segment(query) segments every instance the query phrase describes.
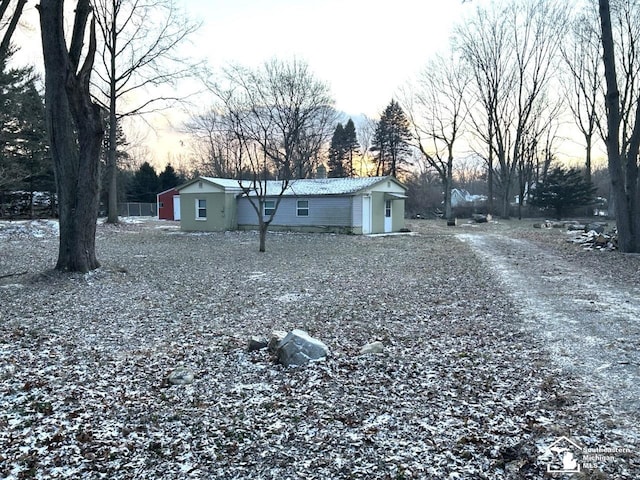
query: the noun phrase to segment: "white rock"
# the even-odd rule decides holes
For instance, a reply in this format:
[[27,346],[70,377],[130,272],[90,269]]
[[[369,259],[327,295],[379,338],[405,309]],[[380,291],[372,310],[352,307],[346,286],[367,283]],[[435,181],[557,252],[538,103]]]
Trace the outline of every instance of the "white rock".
[[188,369],[183,367],[179,367],[170,373],[167,378],[168,383],[172,385],[183,385],[192,383],[194,379],[194,373]]
[[384,350],[384,346],[382,342],[378,341],[374,341],[365,345],[361,348],[360,353],[361,355],[370,354],[378,354],[383,352]]
[[304,331],[295,329],[289,333],[279,343],[276,351],[279,362],[286,366],[297,366],[304,365],[314,360],[318,360],[324,358],[328,355],[329,351],[328,347],[321,341],[310,336]]

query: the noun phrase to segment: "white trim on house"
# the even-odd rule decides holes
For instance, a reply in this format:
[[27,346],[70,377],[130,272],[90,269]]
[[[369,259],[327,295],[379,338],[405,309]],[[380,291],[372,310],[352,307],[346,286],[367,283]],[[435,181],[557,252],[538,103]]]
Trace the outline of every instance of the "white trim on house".
[[266,216],[271,216],[275,210],[276,201],[274,200],[265,200],[263,206],[263,216],[268,217]]
[[[309,209],[310,207],[308,198],[304,200],[297,200],[296,205],[296,216],[299,217],[308,217],[309,215]],[[307,205],[301,206],[301,205],[303,203]]]
[[[207,219],[207,208],[206,199],[202,199],[196,198],[195,201],[195,220],[200,221],[206,221]],[[200,206],[200,202],[204,202],[204,207]],[[204,210],[204,216],[201,216],[201,210]]]

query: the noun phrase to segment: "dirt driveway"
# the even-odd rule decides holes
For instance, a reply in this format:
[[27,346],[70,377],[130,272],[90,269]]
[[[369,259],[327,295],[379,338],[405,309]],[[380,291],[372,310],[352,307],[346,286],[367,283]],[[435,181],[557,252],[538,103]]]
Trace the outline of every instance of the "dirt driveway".
[[[580,252],[580,247],[571,245],[579,255],[563,255],[561,251],[535,239],[514,238],[513,231],[487,228],[456,228],[455,237],[469,245],[490,269],[504,291],[508,293],[521,315],[523,329],[537,339],[564,374],[578,382],[590,404],[599,406],[601,416],[605,416],[631,443],[637,441],[637,426],[640,422],[640,299],[638,282],[629,281],[629,275],[617,277],[614,270],[607,276],[594,271],[592,259],[607,266],[607,254],[615,261],[625,263],[627,268],[637,265],[637,256],[626,257],[618,252]],[[580,261],[580,255],[593,255],[601,257]],[[563,239],[556,236],[554,240],[556,244]]]

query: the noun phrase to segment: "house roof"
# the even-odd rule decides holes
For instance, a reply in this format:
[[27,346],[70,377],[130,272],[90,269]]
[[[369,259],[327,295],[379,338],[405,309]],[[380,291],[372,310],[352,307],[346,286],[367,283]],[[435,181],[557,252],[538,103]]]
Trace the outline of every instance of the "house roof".
[[171,188],[158,193],[157,196],[163,195],[173,191],[176,191],[177,193],[177,188],[179,187],[173,187]]
[[197,182],[202,181],[212,184],[225,190],[235,191],[240,192],[241,190],[237,180],[233,179],[219,178],[200,176],[185,183],[175,188],[179,191]]
[[[286,189],[282,194],[284,196],[310,196],[333,195],[353,195],[372,187],[384,181],[390,180],[404,189],[405,187],[393,177],[386,176],[384,177],[339,178],[307,179],[301,179],[291,180]],[[282,187],[282,181],[268,181],[266,196],[276,196],[280,194]]]
[[[392,181],[397,185],[404,189],[405,188],[398,180],[391,176],[380,176],[376,177],[338,178],[306,179],[298,179],[289,181],[287,188],[282,194],[284,196],[309,196],[332,195],[350,195],[355,194],[372,187],[384,181]],[[178,191],[198,181],[205,181],[228,190],[240,192],[238,180],[208,177],[199,177],[178,187]],[[266,196],[276,196],[280,195],[282,188],[282,181],[271,180],[266,182]],[[252,182],[248,180],[242,180],[243,186],[251,188]]]
[[[284,195],[306,196],[323,195],[341,195],[354,194],[372,187],[386,180],[391,180],[404,188],[395,178],[387,176],[385,177],[338,178],[310,179],[301,179],[291,181]],[[278,193],[281,186],[281,182],[275,182]]]

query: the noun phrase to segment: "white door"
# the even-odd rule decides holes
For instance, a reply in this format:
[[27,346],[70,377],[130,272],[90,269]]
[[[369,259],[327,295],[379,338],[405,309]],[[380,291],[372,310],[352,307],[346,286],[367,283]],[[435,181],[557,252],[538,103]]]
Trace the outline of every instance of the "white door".
[[371,197],[367,196],[363,196],[362,201],[362,234],[371,234]]
[[392,201],[390,200],[386,200],[385,203],[385,210],[384,227],[384,231],[385,233],[392,232]]
[[174,220],[180,220],[181,216],[180,215],[180,197],[179,195],[175,195],[174,197],[173,195],[173,208]]

